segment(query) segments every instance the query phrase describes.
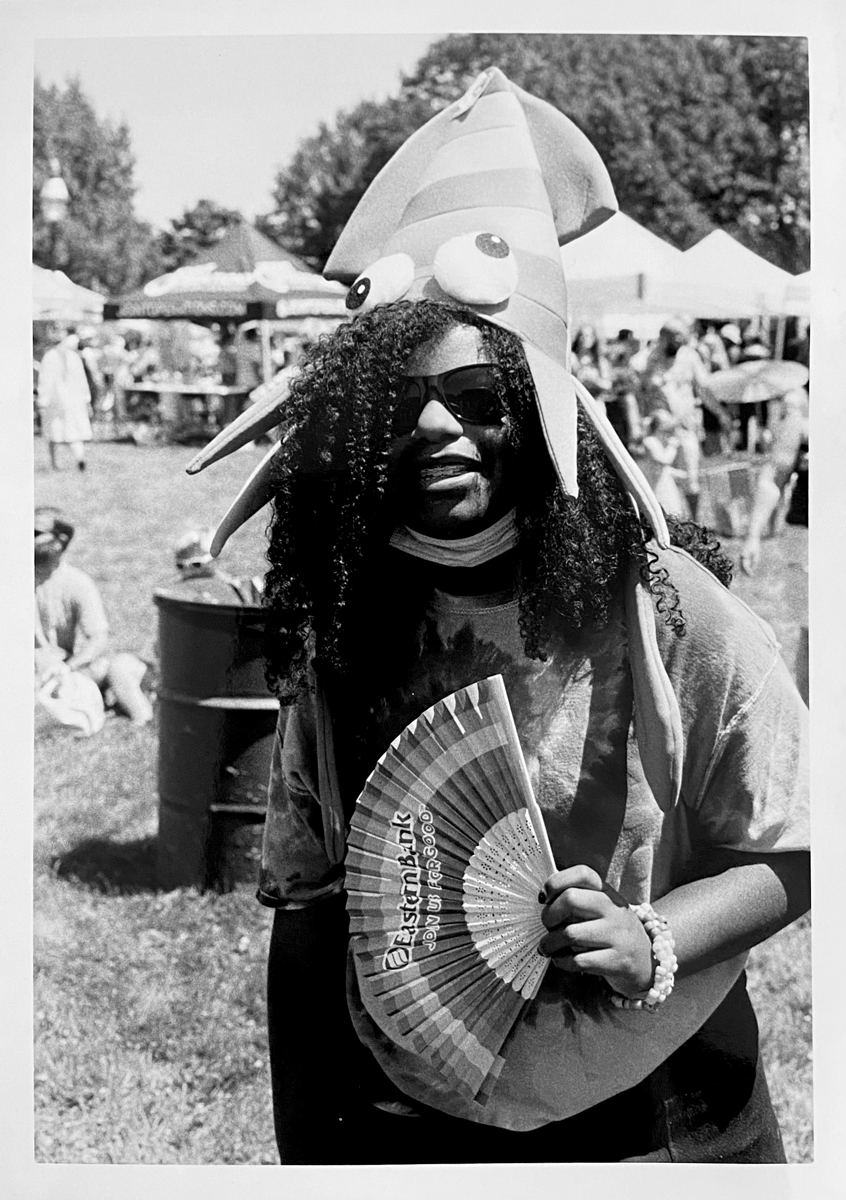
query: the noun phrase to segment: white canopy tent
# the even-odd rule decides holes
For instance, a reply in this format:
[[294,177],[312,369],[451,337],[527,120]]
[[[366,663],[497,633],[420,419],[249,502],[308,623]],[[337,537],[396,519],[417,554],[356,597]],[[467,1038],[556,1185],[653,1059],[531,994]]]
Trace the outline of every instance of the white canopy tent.
[[718,277],[703,269],[701,261],[677,249],[624,214],[617,213],[600,227],[561,248],[561,254],[568,290],[571,315],[574,327],[587,321],[602,327],[605,333],[626,324],[642,336],[656,333],[663,319],[676,312],[719,319],[757,314],[755,295],[728,275]]
[[672,269],[682,257],[682,252],[622,212],[618,212],[595,229],[560,248],[568,285],[579,298],[588,298],[592,281],[620,279],[653,270]]
[[76,284],[61,271],[50,271],[33,263],[33,320],[77,322],[96,322],[102,320],[104,297],[92,290]]
[[747,248],[723,230],[714,230],[684,253],[686,265],[694,268],[697,276],[704,282],[725,285],[727,280],[732,289],[742,290],[747,299],[747,306],[734,312],[734,316],[775,315],[784,314],[786,291],[794,282],[794,277]]

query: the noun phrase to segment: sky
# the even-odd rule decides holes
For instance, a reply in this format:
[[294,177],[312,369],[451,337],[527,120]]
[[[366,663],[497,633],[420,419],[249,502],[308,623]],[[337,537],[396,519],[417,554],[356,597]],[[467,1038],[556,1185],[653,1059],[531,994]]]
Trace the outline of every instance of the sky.
[[40,39],[34,43],[35,71],[42,83],[63,85],[75,76],[100,117],[128,123],[136,160],[136,215],[161,228],[203,197],[252,217],[272,209],[271,190],[278,169],[290,159],[300,140],[316,132],[321,122],[331,123],[336,113],[364,99],[381,99],[398,89],[402,71],[410,71],[439,33],[392,33],[388,34],[100,38]]

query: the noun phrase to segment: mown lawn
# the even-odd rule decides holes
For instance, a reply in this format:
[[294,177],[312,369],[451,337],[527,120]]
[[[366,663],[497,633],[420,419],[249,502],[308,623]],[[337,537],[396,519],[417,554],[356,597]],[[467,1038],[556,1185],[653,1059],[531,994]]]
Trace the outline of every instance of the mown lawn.
[[[186,889],[165,893],[155,891],[155,839],[157,819],[155,726],[139,730],[114,717],[97,737],[85,740],[36,720],[35,771],[35,1102],[37,1161],[59,1163],[259,1164],[276,1162],[266,1055],[264,969],[271,917],[247,888],[221,895]],[[90,447],[88,472],[48,472],[44,445],[36,441],[36,502],[61,504],[78,528],[68,558],[96,578],[110,614],[115,643],[155,660],[156,622],[151,590],[172,579],[171,543],[186,525],[217,519],[260,455],[252,447],[191,480],[181,471],[192,449],[96,443]],[[754,951],[750,976],[770,1082],[791,1162],[812,1160],[810,920],[805,919]],[[235,539],[224,563],[234,573],[253,574],[262,567],[263,522],[259,516]]]

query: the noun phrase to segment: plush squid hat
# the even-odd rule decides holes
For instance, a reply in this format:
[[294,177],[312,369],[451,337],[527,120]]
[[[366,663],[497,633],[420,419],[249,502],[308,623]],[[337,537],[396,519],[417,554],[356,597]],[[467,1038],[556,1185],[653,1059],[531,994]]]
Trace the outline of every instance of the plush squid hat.
[[[534,384],[539,414],[550,456],[565,491],[577,496],[577,407],[581,404],[638,514],[647,519],[660,546],[670,545],[665,517],[644,476],[593,399],[570,373],[567,294],[559,247],[598,226],[617,210],[609,175],[593,146],[567,117],[510,82],[497,67],[487,69],[463,96],[429,121],[405,142],[373,181],[353,213],[323,271],[327,277],[351,284],[346,303],[353,317],[378,305],[421,298],[469,307],[486,320],[514,333],[521,341]],[[635,578],[627,588],[627,618],[642,762],[649,782],[663,808],[674,804],[680,790],[682,733],[678,705],[659,654],[651,597]],[[197,471],[280,423],[286,391],[271,384],[258,400],[189,464],[189,472]],[[231,533],[271,498],[270,477],[275,446],[252,474],[221,523],[211,551],[217,553]]]

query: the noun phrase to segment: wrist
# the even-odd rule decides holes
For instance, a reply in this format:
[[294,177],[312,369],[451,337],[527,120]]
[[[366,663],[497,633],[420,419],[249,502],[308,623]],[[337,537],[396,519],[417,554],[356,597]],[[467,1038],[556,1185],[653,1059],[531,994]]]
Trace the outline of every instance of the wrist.
[[673,988],[678,963],[674,951],[675,945],[667,918],[660,915],[647,903],[628,906],[640,922],[649,939],[652,967],[649,986],[635,997],[630,997],[612,993],[611,1000],[614,1007],[642,1009],[653,1012],[666,1000]]

